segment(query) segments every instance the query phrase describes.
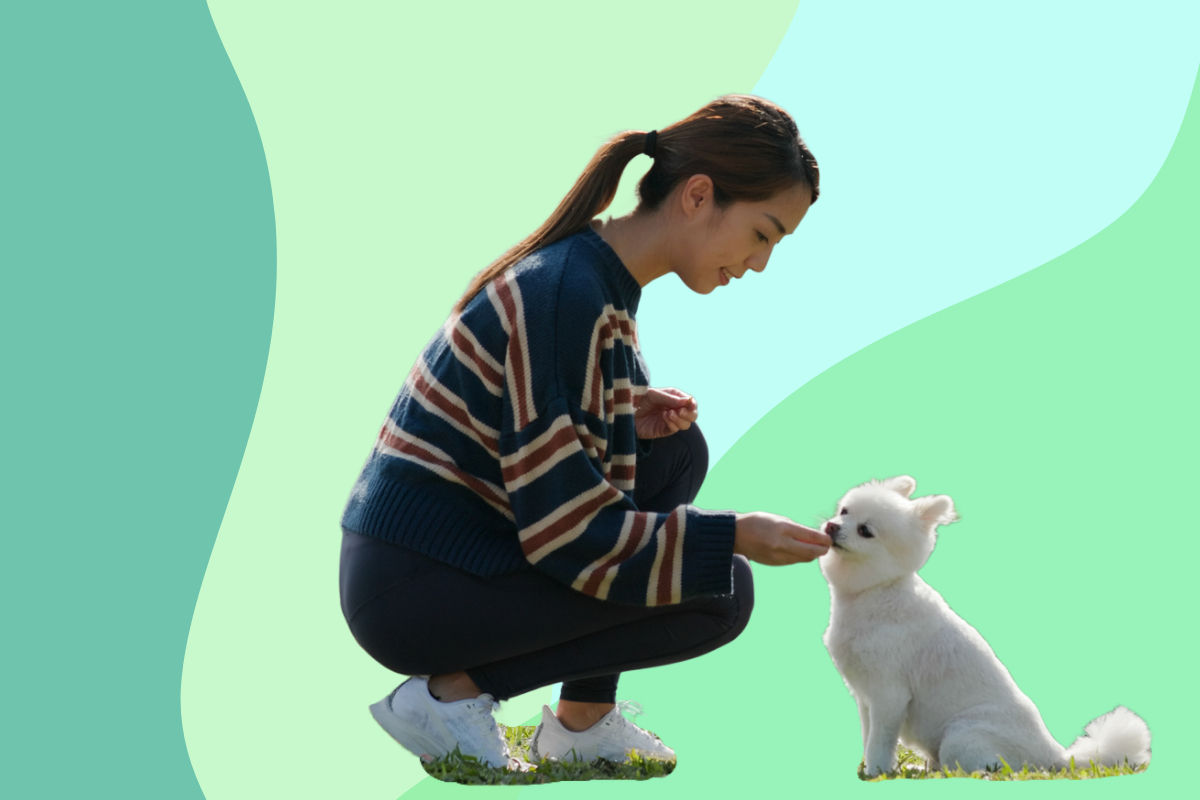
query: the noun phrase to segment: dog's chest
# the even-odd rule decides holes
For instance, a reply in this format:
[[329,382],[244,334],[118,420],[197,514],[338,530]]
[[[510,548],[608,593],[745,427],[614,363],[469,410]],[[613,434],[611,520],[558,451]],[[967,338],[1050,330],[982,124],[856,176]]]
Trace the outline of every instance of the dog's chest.
[[830,624],[824,638],[826,646],[838,669],[850,684],[882,671],[893,673],[906,662],[914,647],[914,639],[921,637],[920,626],[913,623],[918,619],[907,596],[891,593],[863,598],[834,600],[831,607]]

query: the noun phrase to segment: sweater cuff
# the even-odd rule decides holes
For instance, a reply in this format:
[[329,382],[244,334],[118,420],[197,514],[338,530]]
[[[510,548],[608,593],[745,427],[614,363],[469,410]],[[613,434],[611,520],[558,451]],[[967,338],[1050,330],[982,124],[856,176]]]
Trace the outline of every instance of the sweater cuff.
[[700,510],[689,506],[687,510],[687,534],[684,539],[684,573],[682,577],[681,595],[684,600],[701,595],[731,595],[733,591],[732,564],[736,516],[733,512]]

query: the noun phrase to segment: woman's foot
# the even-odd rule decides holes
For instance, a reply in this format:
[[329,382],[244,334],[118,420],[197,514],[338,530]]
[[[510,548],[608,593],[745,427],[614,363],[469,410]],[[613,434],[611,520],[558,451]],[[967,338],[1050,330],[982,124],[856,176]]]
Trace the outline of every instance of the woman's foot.
[[457,749],[464,755],[472,756],[493,767],[512,770],[521,769],[522,764],[510,755],[502,729],[492,715],[497,702],[488,694],[442,702],[430,693],[429,682],[425,677],[414,676],[403,683],[387,697],[369,707],[373,717],[397,742],[423,760],[430,760],[447,755]]
[[464,670],[459,672],[435,675],[428,677],[428,689],[430,694],[441,702],[451,702],[478,697],[482,694],[481,690],[468,675]]
[[557,719],[564,727],[573,732],[580,732],[592,727],[611,711],[615,708],[615,703],[602,703],[573,701],[560,699],[556,713]]
[[[675,751],[663,744],[658,737],[627,720],[613,704],[583,704],[588,705],[606,705],[610,709],[593,724],[584,730],[571,730],[547,705],[543,707],[542,721],[535,731],[530,744],[531,756],[535,761],[544,759],[593,761],[599,758],[620,762],[625,762],[634,751],[642,758],[650,758],[674,762],[676,758]],[[574,712],[568,711],[568,718]]]

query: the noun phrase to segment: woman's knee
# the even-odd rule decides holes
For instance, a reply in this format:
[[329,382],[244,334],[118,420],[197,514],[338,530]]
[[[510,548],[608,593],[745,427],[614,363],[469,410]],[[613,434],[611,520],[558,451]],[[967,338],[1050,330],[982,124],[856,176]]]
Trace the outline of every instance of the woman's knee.
[[749,562],[745,557],[735,554],[732,561],[733,584],[734,589],[732,597],[735,601],[731,610],[731,631],[730,640],[737,637],[744,630],[748,623],[754,606],[753,576]]

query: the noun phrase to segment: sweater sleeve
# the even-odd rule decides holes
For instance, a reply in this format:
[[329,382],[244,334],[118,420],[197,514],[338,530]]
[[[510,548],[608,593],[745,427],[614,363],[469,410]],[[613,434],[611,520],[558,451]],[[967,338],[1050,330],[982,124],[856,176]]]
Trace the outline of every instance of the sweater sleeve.
[[505,421],[500,440],[502,478],[526,559],[537,568],[578,591],[612,602],[652,606],[677,603],[699,595],[730,594],[734,514],[681,506],[666,514],[639,510],[632,499],[638,445],[632,418],[639,388],[629,370],[635,348],[627,318],[613,306],[571,302],[553,312],[556,320],[543,319],[537,310],[525,309],[515,281],[496,284],[498,305],[510,307],[510,337],[505,369]]

